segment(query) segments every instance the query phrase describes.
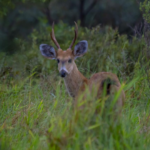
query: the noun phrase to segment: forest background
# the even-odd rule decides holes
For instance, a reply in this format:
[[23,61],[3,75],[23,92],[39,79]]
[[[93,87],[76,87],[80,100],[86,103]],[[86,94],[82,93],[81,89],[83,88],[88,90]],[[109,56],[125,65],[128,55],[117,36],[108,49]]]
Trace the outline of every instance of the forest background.
[[[128,0],[39,0],[0,0],[0,149],[13,149],[17,150],[28,149],[52,149],[56,150],[65,149],[87,149],[96,149],[117,150],[124,149],[149,150],[150,144],[150,96],[149,92],[150,86],[150,25],[150,0]],[[73,111],[72,100],[67,93],[63,82],[59,75],[57,68],[57,62],[53,60],[49,60],[42,57],[39,50],[39,44],[44,43],[49,44],[55,47],[50,37],[51,27],[52,23],[55,22],[55,35],[62,49],[67,49],[71,42],[74,36],[74,21],[76,21],[79,27],[79,33],[76,43],[82,40],[87,40],[89,44],[88,52],[83,57],[76,60],[77,65],[80,71],[88,78],[94,73],[102,71],[114,72],[118,77],[126,94],[126,98],[121,117],[114,120],[115,114],[112,108],[113,101],[109,107],[105,107],[105,98],[101,104],[98,99],[90,103],[81,111]],[[103,108],[100,113],[94,114],[98,107]],[[91,102],[92,97],[88,96]]]

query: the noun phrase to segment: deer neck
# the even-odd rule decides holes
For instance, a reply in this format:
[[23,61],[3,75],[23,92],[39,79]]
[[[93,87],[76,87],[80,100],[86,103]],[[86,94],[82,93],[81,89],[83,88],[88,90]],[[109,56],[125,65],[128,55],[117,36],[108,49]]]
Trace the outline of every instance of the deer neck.
[[72,72],[65,77],[64,80],[66,88],[68,92],[71,97],[76,97],[81,86],[86,80],[87,82],[87,80],[78,69],[75,63],[74,62],[74,66]]

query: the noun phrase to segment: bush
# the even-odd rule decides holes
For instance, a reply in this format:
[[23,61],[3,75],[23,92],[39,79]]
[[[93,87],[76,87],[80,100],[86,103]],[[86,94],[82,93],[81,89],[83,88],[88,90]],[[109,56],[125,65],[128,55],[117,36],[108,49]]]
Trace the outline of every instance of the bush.
[[[149,137],[150,133],[149,124],[150,126],[149,108],[150,104],[149,89],[149,80],[150,72],[148,67],[150,63],[144,58],[146,57],[143,52],[146,47],[144,39],[138,39],[134,37],[130,43],[126,35],[119,35],[117,30],[114,30],[110,27],[102,28],[98,26],[91,30],[86,28],[79,28],[79,33],[77,42],[81,40],[87,40],[89,44],[88,52],[81,58],[76,61],[80,71],[89,78],[94,73],[100,71],[110,71],[118,74],[120,81],[125,83],[126,100],[121,117],[116,119],[115,112],[108,107],[99,113],[95,114],[98,107],[103,107],[99,100],[94,101],[88,105],[82,110],[73,111],[72,100],[66,93],[65,87],[58,75],[57,66],[56,61],[43,58],[39,51],[39,46],[41,43],[45,43],[55,46],[50,39],[50,27],[42,28],[37,31],[35,30],[29,38],[25,41],[18,39],[17,42],[19,46],[17,51],[13,56],[8,56],[3,53],[0,54],[0,59],[1,63],[0,68],[0,100],[0,142],[5,146],[7,142],[12,149],[53,149],[57,150],[62,149],[106,149],[110,150],[130,149],[134,150],[149,149],[150,145]],[[74,36],[74,27],[68,27],[65,23],[61,23],[55,26],[55,31],[57,39],[63,49],[67,49],[71,42]]]
[[[87,40],[89,45],[87,54],[83,57],[76,60],[78,66],[80,71],[83,72],[88,78],[92,73],[102,71],[110,71],[116,73],[120,76],[126,78],[126,75],[131,75],[134,69],[134,64],[139,60],[139,56],[142,55],[143,50],[146,48],[144,38],[138,39],[134,37],[130,43],[126,35],[119,35],[117,30],[114,30],[110,27],[101,28],[99,25],[91,30],[87,28],[83,28],[79,27],[79,31],[78,38],[76,43],[82,40]],[[50,38],[50,32],[52,28],[48,27],[38,29],[33,32],[29,37],[27,41],[17,40],[18,46],[19,44],[18,51],[12,56],[6,56],[6,62],[5,66],[9,66],[14,70],[24,74],[31,73],[34,68],[38,74],[42,73],[53,74],[59,74],[56,72],[57,68],[56,61],[51,61],[42,57],[39,51],[39,44],[44,43],[49,44],[55,47],[55,46]],[[74,36],[74,27],[70,27],[63,23],[59,23],[59,24],[55,26],[55,34],[57,39],[63,50],[68,48]]]

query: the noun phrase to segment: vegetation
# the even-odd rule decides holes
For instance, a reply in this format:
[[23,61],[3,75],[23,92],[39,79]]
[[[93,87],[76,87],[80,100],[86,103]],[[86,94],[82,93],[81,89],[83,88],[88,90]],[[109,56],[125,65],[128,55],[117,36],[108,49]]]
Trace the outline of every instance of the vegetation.
[[[59,1],[61,0],[49,1],[45,0],[31,1],[25,0],[17,1],[8,0],[4,1],[0,1],[2,8],[0,11],[0,90],[0,149],[5,150],[24,150],[29,149],[42,150],[69,150],[84,149],[95,150],[99,149],[110,150],[124,150],[128,149],[135,150],[149,150],[150,144],[150,98],[149,94],[150,84],[150,60],[150,35],[149,31],[150,15],[149,17],[150,3],[148,0],[140,1],[140,9],[143,14],[144,23],[141,26],[137,25],[133,30],[135,34],[132,38],[126,35],[119,33],[131,33],[128,29],[130,25],[134,25],[139,18],[140,14],[135,0],[129,1],[119,0],[115,0],[111,2],[95,0],[91,1],[80,0],[76,1],[71,0]],[[55,34],[63,50],[68,48],[74,35],[74,27],[60,21],[56,18],[59,18],[70,24],[75,20],[80,20],[79,34],[76,43],[82,40],[87,40],[89,45],[88,52],[83,57],[76,60],[77,65],[80,71],[88,78],[97,72],[106,71],[115,73],[119,78],[126,95],[126,100],[121,114],[117,117],[114,109],[112,109],[119,92],[115,96],[113,101],[108,101],[105,96],[101,99],[93,100],[92,95],[88,96],[87,102],[83,110],[74,109],[73,104],[73,100],[68,96],[63,81],[59,76],[57,69],[57,62],[54,60],[49,60],[42,57],[39,51],[39,44],[46,43],[55,47],[50,37],[51,26],[47,26],[54,21],[59,22],[55,27]],[[84,26],[90,27],[99,23],[103,23],[90,29]],[[102,26],[108,24],[113,27]]]
[[[29,0],[1,0],[0,3],[1,8],[0,11],[0,52],[4,51],[11,54],[16,52],[18,49],[16,42],[16,38],[26,40],[28,36],[32,33],[34,29],[38,30],[41,26],[50,25],[54,22],[57,23],[61,20],[66,23],[72,26],[74,23],[74,21],[80,20],[81,27],[86,27],[91,28],[94,26],[99,25],[103,26],[108,25],[118,29],[119,33],[123,34],[127,34],[130,38],[133,34],[132,28],[142,20],[142,17],[137,0],[112,0],[111,2],[107,0]],[[139,0],[140,3],[144,0]]]
[[[77,42],[84,39],[88,41],[89,45],[88,52],[84,57],[76,60],[79,69],[85,76],[89,77],[96,72],[103,71],[109,71],[117,74],[121,82],[126,94],[126,99],[121,116],[116,118],[115,113],[112,109],[113,101],[109,107],[105,107],[105,99],[92,101],[92,103],[88,103],[83,110],[74,110],[72,104],[72,100],[67,94],[64,84],[57,71],[57,62],[53,60],[48,60],[42,57],[39,51],[39,44],[46,43],[54,46],[50,38],[49,33],[51,29],[50,27],[41,26],[38,30],[34,30],[27,40],[16,39],[18,51],[12,55],[7,55],[1,52],[0,55],[0,149],[13,149],[17,150],[36,149],[64,150],[69,149],[89,149],[95,150],[99,149],[112,150],[128,149],[135,150],[148,150],[150,146],[150,98],[149,94],[150,82],[149,60],[146,54],[147,46],[144,37],[139,38],[133,37],[132,41],[128,40],[126,35],[119,35],[118,31],[107,26],[104,28],[97,26],[91,30],[87,28],[79,27],[79,33]],[[71,40],[74,36],[73,31],[75,29],[61,22],[55,26],[55,32],[57,39],[64,50],[70,45]],[[93,98],[89,97],[90,101]]]
[[150,22],[150,17],[149,13],[150,9],[150,1],[146,0],[142,3],[141,1],[140,6],[140,10],[142,11],[144,20],[146,20],[149,24]]

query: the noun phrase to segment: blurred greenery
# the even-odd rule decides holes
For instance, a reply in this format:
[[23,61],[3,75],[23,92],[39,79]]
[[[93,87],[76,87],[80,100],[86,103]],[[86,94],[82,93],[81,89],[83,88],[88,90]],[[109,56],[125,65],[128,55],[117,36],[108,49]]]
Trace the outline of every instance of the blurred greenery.
[[17,1],[19,0],[11,1],[13,0],[7,0],[5,1],[1,0],[0,3],[1,8],[0,11],[0,51],[4,51],[11,54],[18,50],[18,46],[16,40],[17,38],[25,40],[27,39],[29,34],[35,29],[38,30],[39,27],[44,26],[48,26],[52,24],[52,22],[58,23],[62,21],[72,26],[74,22],[80,20],[80,24],[83,28],[85,26],[92,29],[93,26],[100,25],[103,27],[106,25],[112,26],[113,28],[118,30],[120,34],[127,34],[130,38],[134,33],[132,28],[142,20],[142,15],[139,9],[139,5],[136,0],[111,0],[113,1],[107,0],[35,0],[30,1],[26,0]]
[[[121,117],[116,118],[115,113],[109,106],[105,107],[105,100],[92,100],[89,94],[89,100],[93,103],[87,103],[84,109],[74,111],[72,104],[72,100],[66,92],[65,86],[58,74],[57,67],[57,62],[54,60],[49,60],[41,56],[39,49],[39,44],[46,43],[54,46],[49,34],[51,28],[42,27],[38,30],[34,30],[26,41],[17,38],[17,43],[19,47],[19,51],[11,56],[1,52],[0,55],[0,101],[0,146],[4,149],[13,149],[17,150],[36,149],[64,150],[69,149],[94,149],[118,150],[122,149],[149,150],[150,144],[150,113],[150,102],[149,89],[150,85],[149,78],[150,80],[149,60],[147,60],[147,56],[144,52],[146,49],[146,43],[143,36],[141,39],[135,37],[129,42],[126,35],[119,35],[118,31],[107,26],[103,28],[97,26],[91,29],[83,27],[79,27],[79,34],[77,42],[84,39],[88,41],[89,45],[88,51],[83,57],[76,60],[77,65],[80,71],[87,77],[89,77],[96,72],[103,71],[110,71],[117,74],[124,88],[126,95],[126,100]],[[55,26],[55,31],[57,39],[64,50],[67,48],[74,36],[74,28],[62,22]],[[96,111],[100,109],[101,107],[101,111]]]
[[49,1],[45,0],[29,0],[31,1],[27,0],[23,0],[17,1],[19,0],[12,0],[14,1],[10,0],[1,1],[3,0],[0,1],[1,8],[0,13],[0,17],[3,17],[7,15],[9,11],[11,11],[17,7],[18,5],[28,3],[38,4],[39,2],[43,3],[50,2],[50,0]]
[[[87,40],[89,44],[88,52],[85,58],[84,56],[80,62],[80,57],[77,61],[78,66],[85,66],[89,65],[89,68],[85,67],[82,71],[88,75],[95,71],[106,71],[110,70],[114,72],[118,73],[119,76],[126,76],[126,74],[132,75],[136,62],[139,61],[139,57],[142,53],[146,51],[146,45],[144,37],[140,39],[133,37],[132,41],[129,41],[126,35],[119,35],[118,30],[113,30],[110,26],[103,27],[97,26],[91,30],[87,28],[79,27],[79,31],[78,38],[76,43],[82,40]],[[56,62],[54,61],[49,62],[49,60],[42,59],[39,55],[39,44],[44,43],[49,44],[55,47],[50,38],[50,34],[51,28],[43,26],[37,30],[33,30],[32,34],[27,38],[29,39],[25,41],[20,39],[16,39],[16,43],[18,46],[19,51],[9,58],[10,57],[6,55],[5,57],[10,59],[7,60],[7,65],[12,68],[14,64],[12,62],[16,63],[17,68],[25,69],[20,72],[24,72],[27,70],[30,72],[35,68],[41,72],[43,67],[49,67],[49,69],[45,69],[48,73],[52,72],[47,70],[51,69],[56,71]],[[55,31],[57,39],[60,44],[62,49],[66,50],[72,41],[69,39],[73,39],[74,33],[74,27],[71,27],[61,21],[58,25],[55,25]],[[18,63],[18,60],[20,60],[23,62]],[[109,68],[105,67],[109,65]],[[18,58],[19,54],[21,56]]]
[[[133,28],[134,34],[130,40],[127,34],[120,34],[124,29],[128,23],[135,24],[136,17],[138,18],[139,11],[134,11],[135,1],[126,1],[122,0],[106,1],[94,1],[93,7],[85,17],[83,14],[85,20],[80,20],[77,12],[80,2],[85,3],[84,10],[86,12],[91,4],[90,0],[86,4],[84,0],[78,1],[69,0],[61,1],[39,1],[9,1],[0,2],[0,3],[6,6],[7,10],[0,9],[1,16],[0,29],[0,149],[7,150],[25,150],[29,149],[44,150],[74,150],[78,149],[95,150],[99,149],[112,150],[124,150],[128,149],[135,150],[149,150],[150,144],[150,94],[149,96],[150,83],[149,38],[149,20],[146,16],[150,14],[147,10],[149,6],[147,0],[140,4],[144,20],[144,27]],[[79,70],[88,78],[97,72],[104,71],[113,72],[118,76],[126,95],[126,100],[121,115],[116,118],[115,112],[112,109],[113,102],[106,101],[106,98],[94,100],[89,93],[84,110],[73,110],[72,100],[67,93],[63,82],[58,73],[56,61],[47,59],[41,56],[39,49],[39,45],[43,43],[51,45],[56,48],[50,37],[51,25],[54,19],[55,23],[55,35],[60,45],[63,50],[67,49],[71,42],[74,36],[74,28],[73,21],[78,20],[79,31],[76,43],[82,40],[87,40],[89,45],[87,53],[82,57],[77,59],[76,62]],[[99,19],[101,15],[107,20],[107,11],[121,21],[115,22],[115,26],[107,21],[101,25]],[[95,10],[95,16],[91,17]],[[106,102],[110,104],[106,108]],[[141,28],[145,30],[139,32]],[[77,17],[70,17],[75,15]]]
[[146,0],[142,3],[141,1],[140,6],[140,10],[141,10],[143,14],[143,18],[149,23],[150,23],[150,13],[149,15],[150,9],[150,1]]

